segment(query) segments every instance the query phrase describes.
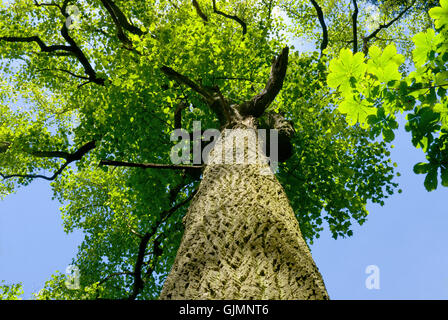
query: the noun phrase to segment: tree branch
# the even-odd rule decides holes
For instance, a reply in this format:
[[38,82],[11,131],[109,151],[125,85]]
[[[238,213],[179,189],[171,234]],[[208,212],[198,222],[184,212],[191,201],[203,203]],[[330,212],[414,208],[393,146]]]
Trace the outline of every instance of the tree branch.
[[117,36],[120,41],[129,49],[130,49],[132,45],[132,41],[128,38],[123,29],[127,30],[129,32],[140,36],[145,34],[148,32],[144,32],[140,29],[134,25],[130,24],[128,20],[122,11],[113,1],[109,0],[101,0],[103,5],[109,13],[117,29]]
[[171,68],[166,66],[162,66],[161,71],[169,78],[181,84],[187,85],[189,87],[194,91],[198,93],[204,98],[208,101],[212,96],[208,90],[201,86],[197,84],[186,76],[183,75]]
[[59,68],[55,68],[57,69],[39,69],[39,71],[59,71],[64,72],[72,76],[80,79],[89,80],[89,77],[85,77],[85,76],[78,75],[68,70],[63,69]]
[[323,12],[321,8],[315,0],[311,0],[311,2],[313,5],[317,13],[318,17],[322,30],[322,38],[321,47],[320,45],[321,52],[328,47],[328,31],[324,18]]
[[[68,29],[65,23],[64,23],[61,29],[61,34],[66,41],[70,44],[72,51],[84,68],[85,72],[89,77],[89,81],[103,86],[106,80],[102,78],[98,78],[95,71],[88,60],[84,53],[69,34]],[[67,12],[64,16],[68,17]]]
[[111,0],[100,0],[112,16],[112,14],[113,14],[122,28],[133,34],[139,35],[140,36],[145,34],[148,32],[143,32],[142,30],[130,23],[120,8]]
[[74,55],[74,50],[70,46],[62,45],[54,45],[48,46],[37,36],[24,37],[6,36],[2,36],[0,39],[1,40],[8,42],[19,43],[23,43],[23,42],[27,43],[36,42],[39,46],[42,52],[48,52],[63,51],[70,52]]
[[386,24],[382,24],[375,30],[369,35],[363,38],[363,52],[366,56],[368,53],[368,43],[372,38],[376,37],[379,32],[384,29],[386,29],[401,18],[408,11],[413,7],[416,2],[415,0],[412,3],[403,10],[393,19]]
[[[134,279],[133,289],[131,294],[128,298],[128,300],[134,300],[138,295],[144,287],[144,282],[142,278],[142,268],[144,261],[145,254],[147,246],[150,240],[156,233],[161,224],[166,221],[169,217],[181,207],[188,203],[193,198],[196,193],[196,190],[190,194],[188,198],[178,204],[177,204],[168,210],[166,210],[160,214],[161,219],[151,228],[151,231],[144,234],[139,244],[139,247],[136,262],[133,273]],[[158,239],[155,239],[153,245],[153,254],[152,263],[155,264],[157,259],[161,256],[163,252],[160,248],[160,243]],[[154,270],[154,267],[150,265],[147,270],[145,276],[147,279],[151,276]]]
[[134,167],[147,169],[148,168],[162,169],[177,170],[200,170],[204,167],[203,166],[197,165],[180,165],[166,164],[144,163],[133,163],[121,161],[105,160],[101,160],[99,164],[99,165],[114,166]]
[[[0,39],[7,42],[18,43],[29,43],[34,42],[38,44],[42,52],[46,52],[50,53],[62,51],[62,52],[69,53],[77,58],[84,68],[85,72],[88,76],[89,82],[93,82],[100,85],[104,85],[105,79],[97,77],[96,73],[83,52],[70,35],[69,35],[67,26],[64,21],[61,30],[61,34],[65,40],[69,45],[54,45],[48,46],[41,40],[39,36],[20,37],[10,36],[1,36]],[[62,6],[54,4],[40,4],[35,1],[35,5],[40,6],[46,5],[51,6],[49,5],[59,8],[62,15],[68,19],[69,15],[66,11],[69,0],[65,0]]]
[[182,110],[184,110],[187,106],[187,104],[183,101],[181,101],[177,106],[174,113],[174,129],[181,129],[182,127]]
[[356,0],[352,0],[354,8],[354,10],[352,16],[352,22],[353,28],[352,26],[353,38],[353,53],[356,53],[358,50],[358,43],[357,24],[357,20],[359,11],[358,7],[357,2]]
[[51,7],[55,7],[60,9],[58,10],[62,10],[61,6],[57,5],[59,4],[53,3],[39,3],[35,0],[34,1],[35,6],[40,7],[46,6]]
[[244,36],[247,32],[247,26],[245,22],[237,16],[235,15],[230,15],[218,10],[216,6],[216,0],[212,0],[213,7],[214,13],[221,15],[229,19],[231,19],[239,23],[243,29],[242,32]]
[[95,148],[95,141],[91,141],[79,148],[76,152],[72,153],[65,152],[61,151],[25,151],[30,154],[37,157],[52,158],[62,158],[67,161],[50,177],[42,175],[24,174],[17,174],[5,175],[0,172],[0,176],[4,179],[15,178],[32,178],[30,179],[41,178],[50,181],[54,180],[69,164],[77,160],[81,160],[83,156],[93,149]]
[[282,88],[287,69],[289,48],[285,47],[276,59],[274,59],[272,64],[269,78],[265,87],[263,91],[259,94],[255,96],[249,101],[244,102],[238,106],[239,111],[241,115],[245,116],[250,115],[257,117],[261,116],[269,105],[270,105]]
[[123,275],[133,275],[133,272],[128,271],[124,271],[122,272],[118,272],[110,274],[101,280],[99,281],[98,285],[102,285],[103,284],[109,280],[113,277]]
[[211,110],[216,114],[219,121],[223,126],[229,119],[228,115],[232,113],[232,111],[226,99],[224,99],[218,87],[216,86],[212,88],[199,85],[187,77],[177,72],[171,68],[166,66],[162,66],[161,70],[167,77],[174,80],[180,84],[184,84],[191,88],[194,91],[200,94],[206,101]]
[[208,22],[208,18],[203,12],[200,7],[199,2],[198,4],[197,0],[192,0],[192,3],[196,10],[197,14],[201,17],[204,22]]

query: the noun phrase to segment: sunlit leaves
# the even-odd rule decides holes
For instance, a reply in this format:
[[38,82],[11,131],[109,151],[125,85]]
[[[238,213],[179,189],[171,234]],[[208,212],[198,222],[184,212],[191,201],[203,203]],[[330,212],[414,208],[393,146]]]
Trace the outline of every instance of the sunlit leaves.
[[435,25],[437,29],[444,27],[447,23],[448,25],[448,1],[446,0],[440,0],[440,7],[437,7],[433,8],[429,11],[429,15],[434,19],[435,19]]
[[413,53],[413,59],[416,67],[419,67],[423,65],[427,62],[429,54],[435,51],[441,39],[440,34],[436,35],[434,29],[429,29],[425,32],[417,33],[412,39],[415,44],[415,48],[412,53]]
[[347,115],[346,119],[347,119],[348,124],[353,125],[357,123],[366,124],[367,117],[370,115],[376,114],[376,108],[371,107],[365,100],[361,100],[357,99],[352,96],[348,96],[344,101],[339,104],[339,111],[342,113]]
[[351,50],[347,49],[341,50],[338,58],[331,61],[329,67],[329,74],[327,80],[328,85],[333,88],[340,87],[341,92],[346,92],[350,90],[356,83],[362,81],[365,75],[367,68],[366,64],[364,62],[364,58],[362,53],[357,53],[353,55]]
[[398,69],[404,62],[404,56],[397,53],[395,46],[389,45],[383,50],[376,46],[372,46],[369,50],[369,54],[370,58],[367,63],[368,68],[368,72],[377,78],[380,83],[387,83],[393,80],[400,80],[402,76]]
[[23,299],[20,297],[23,293],[23,288],[21,283],[9,285],[8,284],[4,284],[4,281],[0,281],[0,300],[19,300]]

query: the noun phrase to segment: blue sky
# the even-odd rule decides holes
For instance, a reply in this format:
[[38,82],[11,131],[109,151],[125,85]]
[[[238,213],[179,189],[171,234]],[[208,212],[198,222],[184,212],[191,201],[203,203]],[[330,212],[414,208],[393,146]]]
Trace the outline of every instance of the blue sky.
[[[446,204],[448,189],[440,186],[434,192],[427,192],[423,185],[425,175],[415,175],[412,170],[415,163],[425,160],[422,150],[412,147],[410,133],[405,132],[402,120],[394,142],[395,147],[391,151],[391,159],[397,163],[397,171],[403,175],[397,179],[403,192],[387,199],[384,206],[374,205],[367,206],[370,212],[367,223],[354,229],[354,235],[350,238],[334,240],[326,231],[311,248],[314,259],[323,276],[330,298],[337,299],[448,299],[448,256],[446,246],[448,242],[448,208]],[[369,274],[364,273],[368,265],[377,265],[380,271],[380,290],[366,288],[365,281]]]
[[[403,192],[388,199],[383,207],[376,205],[368,205],[370,214],[367,222],[362,226],[355,226],[353,237],[335,240],[325,231],[311,248],[314,259],[323,276],[331,299],[448,299],[448,257],[446,247],[448,240],[448,211],[446,203],[448,189],[441,187],[430,193],[425,190],[423,185],[424,175],[415,175],[412,170],[414,164],[425,159],[421,149],[415,149],[410,142],[410,134],[405,132],[401,124],[390,156],[398,165],[397,170],[403,175],[397,179]],[[35,180],[30,186],[21,189],[15,194],[0,202],[0,279],[8,283],[23,282],[25,292],[24,298],[30,298],[57,269],[64,273],[83,238],[80,232],[67,235],[63,232],[59,209],[60,203],[51,200],[51,191],[48,181]],[[367,289],[365,283],[368,276],[365,272],[368,265],[377,265],[380,271],[379,279],[380,289]]]

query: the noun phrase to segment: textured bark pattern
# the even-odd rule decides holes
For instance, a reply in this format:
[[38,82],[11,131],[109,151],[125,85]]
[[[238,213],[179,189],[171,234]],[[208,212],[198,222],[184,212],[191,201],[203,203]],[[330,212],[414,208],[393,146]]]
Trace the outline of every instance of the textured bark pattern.
[[216,157],[222,150],[222,142],[229,139],[232,135],[228,135],[216,144],[209,159],[209,164],[204,171],[202,182],[184,219],[185,229],[181,244],[171,271],[164,285],[160,299],[329,299],[321,276],[302,237],[297,220],[281,185],[273,174],[266,174],[269,169],[266,159],[252,144],[249,148],[252,155],[257,152],[259,161],[255,164],[220,164]]

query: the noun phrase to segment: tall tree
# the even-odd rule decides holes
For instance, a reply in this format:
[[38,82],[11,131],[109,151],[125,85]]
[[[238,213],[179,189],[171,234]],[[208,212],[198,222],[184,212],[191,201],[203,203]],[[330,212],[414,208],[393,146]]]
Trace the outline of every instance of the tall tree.
[[[329,10],[336,7],[341,15],[348,9],[331,1],[324,4],[314,1],[289,6],[287,11],[294,19],[299,11],[317,17],[293,31],[303,36],[319,36],[316,53],[301,53],[288,43],[283,31],[289,27],[274,11],[286,3],[271,1],[124,1],[96,0],[43,2],[19,0],[3,5],[0,12],[0,49],[3,78],[0,105],[0,153],[1,195],[5,196],[35,179],[50,180],[55,197],[63,203],[62,215],[66,232],[80,228],[86,236],[73,263],[80,268],[81,290],[66,289],[63,274],[56,274],[38,294],[38,298],[74,299],[117,298],[124,299],[189,298],[328,299],[322,278],[313,261],[307,245],[317,238],[325,220],[334,237],[352,235],[351,224],[366,222],[368,201],[382,204],[397,185],[393,182],[394,172],[386,142],[372,140],[369,131],[359,125],[349,126],[345,117],[335,107],[340,100],[326,85],[328,57],[337,52],[333,28],[346,29],[337,25],[339,17],[330,15]],[[261,162],[249,165],[223,164],[212,161],[232,135],[224,129],[278,129],[280,161],[276,174],[259,174],[268,167],[266,155],[260,154]],[[176,129],[183,128],[194,136],[196,120],[201,120],[202,129],[215,128],[223,132],[212,150],[208,164],[171,164],[170,159],[173,144],[169,136]],[[258,148],[248,143],[241,151],[258,155]],[[350,14],[350,21],[363,16],[363,6],[357,15]]]

